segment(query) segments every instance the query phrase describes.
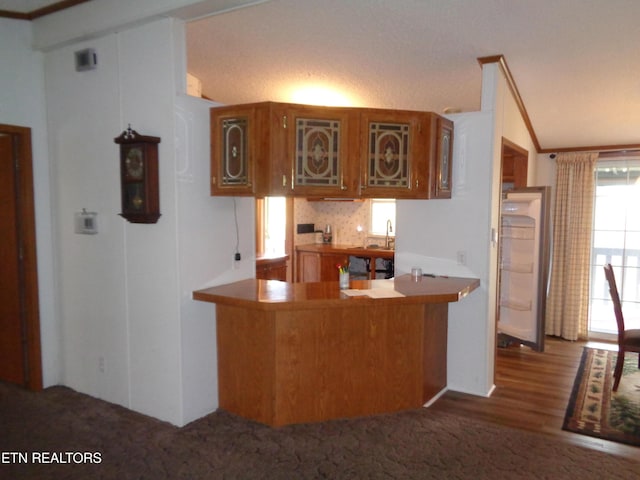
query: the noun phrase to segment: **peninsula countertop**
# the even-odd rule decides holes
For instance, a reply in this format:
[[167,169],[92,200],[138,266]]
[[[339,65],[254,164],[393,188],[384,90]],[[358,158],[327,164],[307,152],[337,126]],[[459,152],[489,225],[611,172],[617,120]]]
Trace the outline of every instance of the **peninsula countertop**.
[[340,290],[337,282],[290,283],[281,281],[248,279],[228,284],[193,291],[193,299],[213,303],[241,306],[261,310],[281,310],[305,308],[352,307],[361,306],[365,304],[376,305],[446,303],[459,301],[479,286],[479,280],[474,278],[432,276],[423,276],[415,279],[408,273],[391,279],[381,280],[351,280],[349,291]]
[[[274,426],[383,413],[420,407],[435,400],[447,387],[447,343],[448,305],[461,299],[480,285],[478,279],[402,275],[390,280],[353,280],[348,290],[340,290],[338,281],[301,283],[250,279],[196,291],[193,299],[215,303],[219,404],[221,408],[238,415]],[[375,298],[361,293],[375,294]]]

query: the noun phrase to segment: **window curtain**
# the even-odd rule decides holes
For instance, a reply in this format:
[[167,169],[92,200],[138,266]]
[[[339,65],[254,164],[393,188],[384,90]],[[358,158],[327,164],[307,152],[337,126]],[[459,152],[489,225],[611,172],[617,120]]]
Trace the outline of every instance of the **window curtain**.
[[588,335],[588,321],[591,242],[595,183],[594,174],[598,153],[579,153],[558,153],[557,164],[555,202],[553,221],[553,242],[551,276],[546,309],[546,334],[557,336],[570,340],[586,339]]

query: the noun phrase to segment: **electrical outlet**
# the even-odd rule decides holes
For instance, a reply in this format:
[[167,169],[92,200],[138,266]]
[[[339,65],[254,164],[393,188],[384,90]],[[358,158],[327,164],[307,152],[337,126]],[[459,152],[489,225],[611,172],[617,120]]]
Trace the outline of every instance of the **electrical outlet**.
[[466,251],[458,251],[456,255],[458,265],[466,265],[467,261],[467,255]]

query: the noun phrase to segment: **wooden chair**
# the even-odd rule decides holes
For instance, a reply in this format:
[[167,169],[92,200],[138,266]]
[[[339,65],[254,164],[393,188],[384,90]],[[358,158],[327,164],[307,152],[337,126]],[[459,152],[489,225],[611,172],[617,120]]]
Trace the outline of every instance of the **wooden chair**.
[[[622,373],[625,352],[636,352],[640,354],[640,329],[625,329],[624,320],[622,309],[615,278],[611,264],[606,264],[604,267],[606,278],[608,282],[610,295],[613,302],[615,315],[618,329],[618,355],[614,371],[614,380],[613,391],[617,391]],[[640,368],[640,356],[639,354],[638,368]]]

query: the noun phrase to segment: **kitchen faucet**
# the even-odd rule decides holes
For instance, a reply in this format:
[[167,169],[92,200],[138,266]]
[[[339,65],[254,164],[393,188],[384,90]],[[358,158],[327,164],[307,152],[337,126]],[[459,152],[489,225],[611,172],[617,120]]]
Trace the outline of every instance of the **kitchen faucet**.
[[386,250],[390,248],[390,242],[389,233],[393,231],[392,226],[391,220],[387,218],[386,227],[385,246]]

